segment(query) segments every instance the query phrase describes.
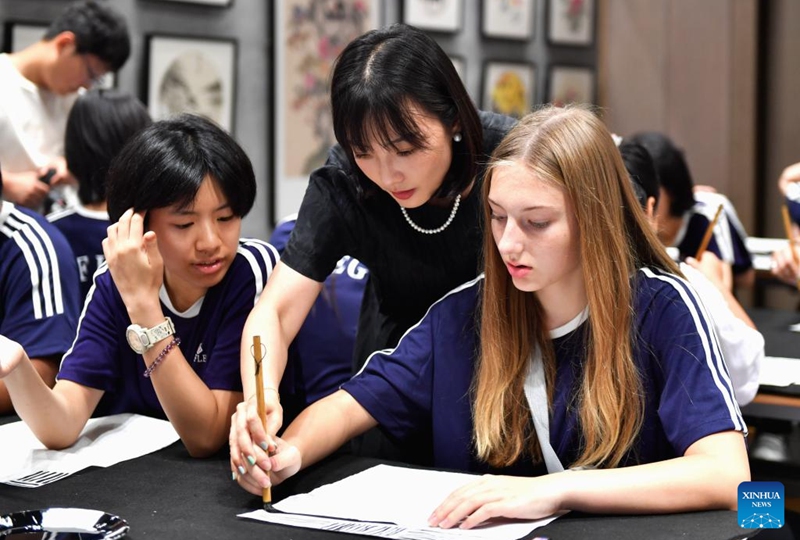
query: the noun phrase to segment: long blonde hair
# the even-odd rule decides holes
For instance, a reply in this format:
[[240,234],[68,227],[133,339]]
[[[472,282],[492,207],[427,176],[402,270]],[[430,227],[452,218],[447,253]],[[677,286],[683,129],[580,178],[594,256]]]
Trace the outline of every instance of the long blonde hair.
[[[495,149],[481,193],[486,202],[495,169],[503,163],[514,162],[526,166],[532,174],[562,187],[572,203],[579,229],[581,259],[589,311],[584,373],[577,399],[583,441],[578,459],[568,466],[615,467],[632,446],[641,427],[643,412],[642,386],[633,358],[632,310],[633,294],[631,279],[639,266],[657,267],[679,274],[678,269],[650,228],[632,190],[620,154],[602,121],[586,107],[574,106],[563,108],[548,106],[525,116]],[[528,428],[531,414],[523,391],[532,351],[538,346],[542,354],[550,407],[552,405],[556,366],[552,345],[536,295],[516,290],[491,234],[488,204],[484,204],[485,281],[482,301],[480,358],[473,386],[473,410],[477,456],[494,466],[508,466],[527,453],[537,462],[542,456],[535,435]]]

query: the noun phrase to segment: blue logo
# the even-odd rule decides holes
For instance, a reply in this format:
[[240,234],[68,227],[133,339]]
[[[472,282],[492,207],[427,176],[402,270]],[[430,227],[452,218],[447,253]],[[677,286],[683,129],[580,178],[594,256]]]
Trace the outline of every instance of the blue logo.
[[740,527],[752,529],[771,528],[781,528],[784,524],[784,485],[779,482],[742,482],[738,487],[738,520]]

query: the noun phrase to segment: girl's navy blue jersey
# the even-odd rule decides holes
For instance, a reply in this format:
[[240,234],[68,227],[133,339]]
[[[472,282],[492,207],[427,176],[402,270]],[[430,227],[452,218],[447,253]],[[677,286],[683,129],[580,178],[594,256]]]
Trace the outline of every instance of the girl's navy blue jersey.
[[[636,444],[624,460],[624,465],[648,463],[681,456],[691,444],[708,435],[729,430],[746,431],[712,326],[693,289],[682,278],[656,270],[641,269],[634,278],[635,298],[635,317],[633,322],[635,362],[641,375],[645,399],[644,422]],[[395,349],[374,353],[357,376],[343,386],[379,423],[390,436],[401,441],[414,435],[427,434],[433,442],[434,467],[485,473],[489,469],[474,456],[470,390],[478,347],[477,313],[483,280],[481,276],[452,291],[433,305],[422,320],[406,332]],[[552,332],[557,364],[554,399],[550,423],[550,440],[564,467],[574,464],[582,445],[576,398],[583,371],[586,324],[577,320]],[[525,458],[505,473],[535,473],[530,458]]]
[[[241,392],[240,359],[240,344],[245,321],[262,291],[278,259],[276,250],[267,243],[255,240],[240,240],[237,254],[222,281],[207,291],[206,295],[185,311],[179,312],[173,307],[163,285],[159,294],[164,314],[172,319],[176,330],[175,335],[181,339],[180,349],[185,359],[210,390],[216,389]],[[69,380],[85,386],[101,390],[105,392],[93,415],[100,416],[128,412],[164,418],[164,413],[150,379],[142,376],[146,367],[142,357],[131,349],[124,336],[131,322],[124,304],[105,262],[98,271],[79,320],[77,338],[62,362],[58,379]],[[165,361],[177,361],[174,357]]]

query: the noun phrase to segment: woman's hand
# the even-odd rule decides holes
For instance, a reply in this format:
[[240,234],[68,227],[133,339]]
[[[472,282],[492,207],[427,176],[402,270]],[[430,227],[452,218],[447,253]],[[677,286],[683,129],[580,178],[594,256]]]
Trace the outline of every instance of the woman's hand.
[[[271,471],[270,456],[278,450],[276,434],[282,423],[282,411],[277,392],[272,389],[265,389],[265,407],[267,419],[267,429],[265,430],[258,414],[256,396],[238,404],[237,409],[231,418],[231,427],[229,439],[231,469],[232,473],[238,476],[248,476],[246,480],[254,490],[271,485],[266,471]],[[245,486],[240,478],[239,480],[245,489],[252,490]]]
[[20,344],[0,334],[0,380],[16,369],[19,364],[24,361],[27,356],[23,348]]
[[108,228],[107,237],[102,243],[104,255],[115,284],[132,319],[135,319],[135,313],[154,306],[159,307],[158,293],[163,281],[163,261],[158,248],[156,236],[152,231],[144,232],[144,212],[135,213],[130,208],[120,217],[119,221]]
[[435,510],[428,520],[428,525],[444,528],[458,527],[464,529],[470,529],[490,519],[500,517],[531,520],[545,518],[560,511],[560,479],[565,472],[537,477],[520,477],[487,475],[456,490]]

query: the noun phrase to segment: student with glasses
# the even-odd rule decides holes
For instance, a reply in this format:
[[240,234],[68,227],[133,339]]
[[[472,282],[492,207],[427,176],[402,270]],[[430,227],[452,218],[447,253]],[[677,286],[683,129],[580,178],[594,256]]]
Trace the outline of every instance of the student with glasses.
[[4,196],[8,201],[37,210],[44,202],[52,187],[72,184],[72,180],[67,170],[64,158],[64,134],[68,115],[80,88],[90,88],[106,73],[116,71],[124,65],[130,53],[130,39],[126,23],[122,16],[110,7],[111,3],[92,0],[85,0],[68,5],[48,28],[41,40],[16,53],[0,54],[0,124],[0,160],[5,181]]

